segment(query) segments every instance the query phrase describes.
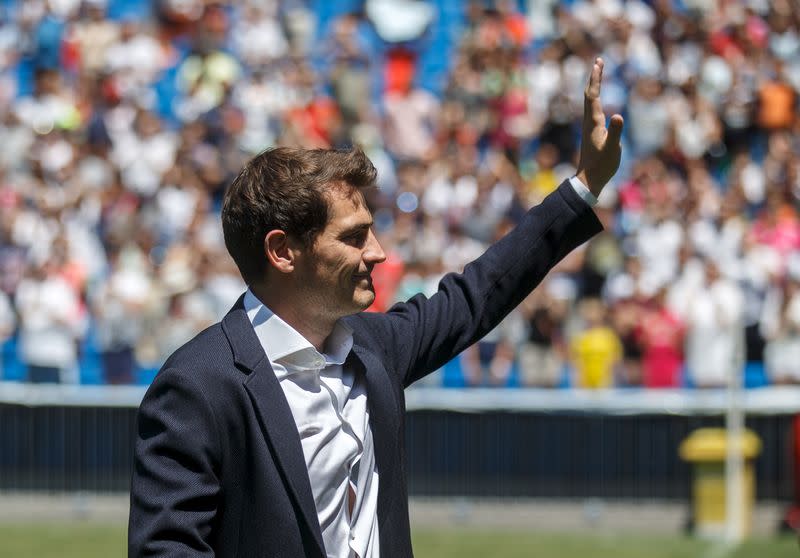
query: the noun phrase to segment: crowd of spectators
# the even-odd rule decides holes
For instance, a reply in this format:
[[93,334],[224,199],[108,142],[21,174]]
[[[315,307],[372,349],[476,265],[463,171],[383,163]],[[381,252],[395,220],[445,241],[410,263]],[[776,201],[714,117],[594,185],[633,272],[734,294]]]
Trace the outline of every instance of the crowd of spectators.
[[1,4],[0,45],[0,333],[6,364],[16,358],[23,364],[20,379],[36,382],[86,382],[86,355],[96,354],[102,382],[142,382],[179,345],[223,315],[245,288],[222,240],[219,214],[223,190],[248,158],[269,146],[362,147],[379,169],[379,181],[369,200],[388,260],[375,270],[376,311],[419,292],[433,294],[443,273],[460,270],[575,170],[586,73],[598,53],[606,60],[602,98],[607,113],[620,112],[626,118],[622,167],[596,206],[606,231],[566,258],[533,294],[495,330],[428,382],[449,385],[712,387],[726,384],[730,375],[765,369],[762,383],[800,383],[800,115],[800,4],[795,0],[580,0],[560,2],[369,0],[356,11],[339,13],[324,4],[301,1],[127,0],[30,0]]

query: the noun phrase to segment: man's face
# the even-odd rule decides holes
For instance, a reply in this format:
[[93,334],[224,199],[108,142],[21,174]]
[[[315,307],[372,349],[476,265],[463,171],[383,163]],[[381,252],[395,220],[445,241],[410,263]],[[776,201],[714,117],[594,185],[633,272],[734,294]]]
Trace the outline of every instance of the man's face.
[[331,220],[309,249],[302,251],[297,261],[295,277],[307,297],[307,301],[328,317],[337,319],[363,310],[370,306],[375,298],[371,275],[374,266],[384,261],[386,257],[372,230],[373,219],[359,192],[347,194],[336,189],[328,198]]

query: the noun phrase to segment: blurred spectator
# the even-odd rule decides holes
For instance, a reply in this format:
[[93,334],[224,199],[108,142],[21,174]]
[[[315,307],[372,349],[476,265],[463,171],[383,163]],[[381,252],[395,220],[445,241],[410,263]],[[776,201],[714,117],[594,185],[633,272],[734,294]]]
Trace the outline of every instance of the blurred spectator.
[[22,213],[20,206],[19,208],[20,199],[16,192],[7,189],[0,193],[2,201],[0,205],[0,290],[10,297],[14,294],[29,264],[25,247],[15,239],[14,231],[16,222]]
[[757,122],[762,129],[769,131],[788,129],[793,125],[796,114],[796,91],[782,79],[783,62],[775,61],[775,75],[763,81],[760,85],[758,92],[758,109]]
[[583,323],[580,331],[570,340],[570,350],[571,360],[574,366],[576,379],[575,386],[593,389],[611,387],[614,383],[616,369],[622,358],[622,346],[616,333],[608,326],[605,306],[597,299],[586,299],[580,303],[581,318]]
[[333,22],[331,35],[323,45],[323,54],[327,59],[326,63],[329,68],[329,79],[334,96],[341,110],[345,128],[349,131],[358,124],[369,119],[371,110],[373,59],[370,52],[370,46],[365,38],[363,28],[364,24],[356,14],[348,14]]
[[540,145],[535,157],[535,170],[530,180],[529,187],[531,195],[531,200],[541,200],[556,189],[560,183],[559,177],[556,172],[556,167],[558,163],[558,152],[554,145],[547,143]]
[[559,281],[552,277],[525,300],[521,306],[521,311],[527,322],[527,337],[523,342],[519,351],[520,380],[523,386],[552,388],[559,386],[566,359],[566,350],[563,330],[575,293],[568,281]]
[[641,386],[643,381],[642,361],[643,353],[643,339],[640,333],[640,328],[647,313],[645,304],[640,300],[634,297],[615,300],[610,308],[611,315],[610,319],[614,330],[619,336],[622,347],[622,355],[620,379],[620,384],[624,386]]
[[105,11],[107,0],[89,0],[83,2],[83,12],[81,17],[74,25],[71,35],[67,40],[77,48],[77,63],[83,73],[90,75],[96,75],[105,69],[106,57],[109,48],[119,40],[120,30],[117,22],[107,19]]
[[112,91],[108,92],[126,99],[136,99],[137,97],[147,105],[152,101],[152,94],[148,88],[159,76],[160,72],[168,68],[176,54],[172,45],[163,44],[138,22],[134,20],[123,20],[118,31],[118,38],[105,49],[102,69],[112,76],[107,85]]
[[637,156],[644,157],[655,153],[664,148],[669,138],[669,115],[666,101],[663,96],[662,84],[654,78],[646,78],[636,82],[630,97],[628,110],[630,115],[626,124],[631,138],[631,143]]
[[78,356],[78,342],[85,330],[84,316],[78,295],[73,286],[62,276],[53,258],[32,267],[30,274],[21,281],[16,292],[16,310],[20,317],[20,335],[21,353],[26,364],[28,381],[35,383],[54,383],[63,382],[76,383],[77,379],[74,374]]
[[17,118],[30,129],[40,134],[47,134],[56,127],[67,128],[75,126],[78,117],[74,92],[67,87],[56,69],[48,68],[40,68],[35,72],[33,95],[18,98],[14,104],[14,112]]
[[145,270],[129,264],[127,268],[119,255],[112,254],[110,260],[111,267],[110,276],[93,295],[92,306],[97,329],[97,338],[102,361],[103,377],[107,384],[124,384],[133,382],[136,365],[134,351],[137,342],[143,333],[143,313],[152,288],[151,280]]
[[667,288],[662,286],[658,291],[650,304],[650,308],[641,315],[637,333],[642,349],[642,383],[644,387],[653,388],[670,388],[679,387],[681,383],[680,373],[683,365],[684,331],[684,325],[678,316],[666,305]]
[[185,343],[187,337],[210,326],[216,319],[211,302],[202,291],[195,289],[173,294],[169,297],[165,315],[160,316],[151,333],[150,340],[154,345],[157,352],[154,360],[158,363],[164,362],[168,356]]
[[127,188],[143,196],[153,196],[163,183],[164,174],[173,166],[178,146],[178,137],[174,133],[164,129],[160,120],[152,113],[143,109],[136,111],[131,127],[112,128],[110,131],[114,147],[109,157],[120,170],[122,178]]
[[[0,291],[0,348],[11,337],[14,332],[16,324],[16,317],[10,299],[6,293]],[[0,352],[0,379],[3,379],[3,363],[2,352]]]
[[731,374],[743,374],[744,358],[743,293],[736,283],[722,275],[716,262],[708,258],[703,263],[703,280],[685,295],[685,319],[687,324],[686,353],[688,372],[692,382],[698,387],[719,387],[727,385]]
[[772,315],[765,319],[765,336],[767,340],[764,357],[766,371],[770,381],[776,384],[795,384],[800,383],[800,282],[796,276],[790,276],[770,292],[773,298]]
[[518,349],[522,341],[524,326],[519,312],[515,310],[510,314],[496,327],[480,341],[463,352],[461,358],[462,371],[468,386],[505,386],[508,382]]
[[387,93],[384,102],[386,117],[386,143],[388,151],[396,158],[402,160],[424,160],[433,156],[434,140],[434,124],[440,108],[437,100],[433,95],[421,88],[412,88],[409,83],[405,88]]
[[274,1],[256,2],[251,1],[245,2],[239,20],[234,23],[233,34],[233,45],[241,61],[249,67],[262,67],[282,58],[289,54],[289,43],[277,15],[278,3]]
[[183,96],[177,108],[177,114],[184,122],[188,122],[220,105],[242,73],[240,63],[231,55],[216,47],[210,37],[202,37],[191,54],[183,61],[178,69],[178,85],[182,92]]

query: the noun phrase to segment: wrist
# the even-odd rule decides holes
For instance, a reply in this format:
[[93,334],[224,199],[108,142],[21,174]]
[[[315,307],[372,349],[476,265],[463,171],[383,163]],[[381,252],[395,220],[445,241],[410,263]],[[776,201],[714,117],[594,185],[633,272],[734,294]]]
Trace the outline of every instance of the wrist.
[[584,168],[577,171],[576,176],[589,190],[595,197],[598,197],[603,188],[604,184],[598,184],[590,179]]
[[569,179],[570,184],[577,195],[589,205],[593,207],[598,203],[597,198],[580,179],[576,175]]

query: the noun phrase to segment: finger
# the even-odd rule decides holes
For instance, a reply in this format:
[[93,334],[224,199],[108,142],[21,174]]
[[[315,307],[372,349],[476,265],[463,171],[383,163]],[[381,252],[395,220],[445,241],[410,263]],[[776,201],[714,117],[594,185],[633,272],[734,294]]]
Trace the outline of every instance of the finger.
[[587,121],[586,123],[596,126],[605,126],[605,117],[600,100],[600,93],[604,63],[602,58],[597,57],[593,65],[588,84],[585,91],[585,99],[584,116]]
[[601,80],[602,80],[602,75],[604,64],[603,59],[599,57],[595,59],[590,75],[589,82],[585,91],[585,95],[587,99],[595,99],[599,97]]
[[607,145],[619,145],[622,131],[624,126],[624,121],[622,115],[616,114],[611,117],[608,127]]

